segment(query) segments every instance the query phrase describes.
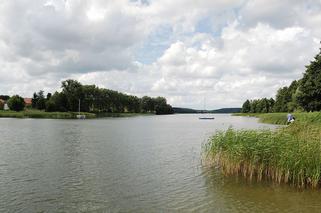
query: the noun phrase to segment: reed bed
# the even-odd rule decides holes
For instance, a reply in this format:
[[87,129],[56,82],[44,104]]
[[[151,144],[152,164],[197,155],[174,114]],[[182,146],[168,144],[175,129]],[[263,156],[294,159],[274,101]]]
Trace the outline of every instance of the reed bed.
[[321,130],[320,125],[309,122],[296,122],[286,127],[275,130],[235,130],[231,128],[224,132],[218,132],[210,138],[208,142],[203,146],[206,162],[210,162],[219,167],[224,175],[235,175],[242,176],[250,180],[268,180],[280,183],[286,183],[300,187],[309,187],[316,188],[321,186]]

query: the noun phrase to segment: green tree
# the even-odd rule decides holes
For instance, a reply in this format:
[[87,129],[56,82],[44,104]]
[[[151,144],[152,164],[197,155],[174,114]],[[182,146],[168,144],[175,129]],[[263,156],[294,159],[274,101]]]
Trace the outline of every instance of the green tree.
[[94,85],[84,85],[82,89],[83,94],[83,98],[81,102],[81,110],[87,112],[92,111],[96,111],[97,106],[97,102],[96,100],[99,96],[99,92],[100,92],[99,88],[98,88]]
[[44,95],[44,91],[42,90],[41,89],[38,93],[34,93],[33,95],[32,102],[32,108],[36,108],[40,110],[42,110],[46,108],[46,99]]
[[159,97],[161,96],[154,98],[152,98],[152,99],[154,107],[154,111],[155,110],[157,106],[165,106],[167,104],[167,100],[163,97]]
[[142,97],[141,102],[141,106],[142,112],[154,112],[155,108],[154,102],[152,98],[147,96],[143,96],[145,97]]
[[52,94],[51,93],[47,93],[46,100],[49,100],[51,98]]
[[120,93],[116,91],[111,90],[107,90],[107,92],[111,102],[111,110],[112,112],[121,113],[125,111],[125,106],[124,108],[125,103],[124,94]]
[[24,109],[25,105],[24,99],[18,95],[15,95],[13,96],[9,99],[7,103],[10,109],[16,111],[22,111]]
[[258,100],[254,100],[256,101],[255,108],[255,112],[257,113],[261,113],[263,110],[264,104],[263,106],[263,101],[260,99],[256,99]]
[[304,74],[302,79],[300,80],[298,90],[296,93],[296,98],[299,105],[300,106],[306,111],[320,111],[321,109],[321,52],[315,56],[313,62],[312,60],[308,66],[306,66],[306,70]]
[[55,103],[52,99],[50,99],[46,102],[46,106],[45,111],[47,112],[51,112],[60,111],[56,109],[58,109],[58,108]]
[[131,112],[136,113],[140,112],[141,108],[140,110],[140,99],[138,97],[134,96],[127,96],[127,100],[126,107],[128,112]]
[[288,112],[288,103],[291,102],[292,98],[292,96],[291,92],[288,87],[282,87],[284,88],[280,88],[277,92],[276,99],[274,106],[274,112]]
[[37,108],[38,96],[39,95],[35,92],[33,93],[32,104],[32,108]]
[[273,98],[270,98],[269,101],[269,112],[274,112],[273,109],[274,109],[275,101]]
[[244,113],[249,113],[251,110],[251,104],[249,100],[247,100],[243,103],[242,108],[242,110],[240,110]]
[[63,112],[67,111],[67,107],[68,103],[67,104],[67,99],[64,93],[55,92],[51,97],[46,103],[46,111],[51,112],[57,111],[62,112]]
[[38,100],[36,105],[37,109],[41,110],[45,109],[46,106],[45,105],[46,99],[44,95],[44,91],[40,90],[38,93]]
[[83,88],[80,82],[70,79],[62,82],[62,87],[61,85],[62,91],[62,92],[65,96],[67,100],[67,110],[70,111],[78,111],[79,99],[82,100],[83,98]]
[[172,105],[166,104],[159,104],[161,105],[156,105],[155,110],[155,114],[158,115],[169,114],[173,114],[174,112],[171,106]]
[[3,110],[4,108],[4,102],[0,101],[0,110]]
[[172,107],[168,104],[167,103],[166,99],[163,97],[157,97],[153,99],[154,104],[154,108],[155,114],[159,115],[166,114],[172,114],[173,112],[173,111]]
[[110,93],[110,90],[103,88],[101,89],[99,89],[99,91],[96,100],[95,98],[95,102],[96,110],[99,112],[112,112],[113,108],[113,105]]
[[257,108],[258,102],[257,100],[251,100],[251,108],[250,112],[252,113],[256,113],[257,112]]
[[81,101],[81,111],[100,112],[114,112],[118,113],[125,112],[154,112],[157,114],[166,114],[173,113],[173,110],[164,97],[150,98],[152,97],[145,96],[141,99],[136,96],[128,95],[120,92],[102,88],[100,88],[94,85],[83,85],[77,81],[70,79],[62,82],[62,92],[55,92],[52,96],[49,92],[46,99],[42,91],[34,94],[33,102],[37,107],[40,100],[44,100],[45,104],[45,110],[50,112],[57,111],[78,111],[79,98]]

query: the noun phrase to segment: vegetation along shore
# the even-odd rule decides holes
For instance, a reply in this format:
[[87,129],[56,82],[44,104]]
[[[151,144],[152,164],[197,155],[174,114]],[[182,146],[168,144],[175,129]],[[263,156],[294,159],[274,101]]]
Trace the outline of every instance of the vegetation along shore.
[[124,117],[140,115],[163,114],[172,114],[173,110],[171,105],[167,104],[167,100],[163,97],[154,97],[144,96],[140,98],[136,96],[124,94],[116,91],[98,87],[94,85],[83,85],[79,82],[75,80],[70,79],[62,82],[61,86],[62,92],[57,91],[53,94],[49,93],[46,96],[43,90],[33,93],[33,98],[23,98],[18,95],[9,96],[7,95],[0,95],[0,117],[31,118],[58,118],[62,119],[75,118],[79,112],[87,118],[104,117]]
[[[26,109],[28,110],[18,111],[13,111],[9,110],[5,111],[6,110],[0,110],[0,117],[17,118],[38,118],[57,119],[75,119],[78,114],[77,112],[47,112],[39,110],[34,110]],[[83,112],[81,113],[87,117],[85,118],[95,118],[97,117],[96,114],[92,113]]]
[[218,166],[224,175],[236,175],[243,176],[250,180],[268,180],[280,183],[286,183],[300,187],[304,187],[321,188],[321,111],[321,53],[319,53],[307,68],[302,79],[295,81],[288,87],[284,87],[279,90],[276,96],[276,101],[272,98],[267,98],[252,100],[247,100],[243,105],[242,112],[234,115],[249,116],[256,116],[261,122],[273,124],[287,124],[287,114],[292,113],[296,119],[293,123],[281,127],[274,130],[235,130],[230,128],[226,131],[221,131],[214,134],[203,147],[206,162],[212,163],[213,165]]
[[[204,152],[207,162],[210,162],[219,167],[223,174],[228,175],[240,175],[251,180],[271,180],[280,183],[289,183],[301,187],[309,186],[314,187],[321,187],[321,113],[316,112],[312,113],[296,113],[297,120],[292,124],[273,130],[266,129],[264,130],[235,130],[231,128],[226,131],[217,132],[214,136],[212,136],[204,147]],[[286,122],[286,113],[271,113],[267,114],[260,114],[256,115],[262,122],[267,123],[281,124]],[[243,115],[248,116],[248,114]]]

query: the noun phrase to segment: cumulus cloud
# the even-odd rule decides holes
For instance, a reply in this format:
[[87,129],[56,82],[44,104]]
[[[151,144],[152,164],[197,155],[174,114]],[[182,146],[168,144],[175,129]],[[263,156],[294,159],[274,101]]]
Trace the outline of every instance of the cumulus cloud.
[[[110,1],[38,1],[6,1],[1,8],[1,20],[0,37],[12,52],[12,61],[17,63],[27,60],[26,65],[26,71],[36,75],[42,72],[85,72],[101,70],[118,69],[125,69],[132,64],[133,59],[130,49],[135,43],[143,38],[146,34],[145,26],[142,22],[142,17],[137,16],[135,9],[136,5],[121,1],[114,3]],[[99,8],[106,8],[102,10]]]
[[[277,89],[300,77],[306,65],[318,51],[321,34],[321,1],[274,1],[255,0],[239,1],[235,0],[203,1],[183,0],[173,1],[165,0],[137,1],[121,0],[117,1],[89,0],[37,0],[33,1],[21,0],[5,1],[0,4],[0,93],[31,95],[35,90],[44,89],[51,92],[59,88],[61,79],[74,78],[84,83],[93,84],[140,96],[144,95],[165,96],[172,105],[202,108],[204,96],[209,108],[240,106],[245,99],[250,98],[273,97]],[[140,56],[149,56],[148,63]]]
[[[239,105],[240,100],[266,96],[270,97],[274,95],[277,89],[281,86],[300,76],[304,69],[304,65],[313,57],[317,50],[318,45],[314,40],[309,30],[299,27],[290,27],[282,29],[272,28],[270,25],[258,23],[255,27],[244,30],[240,29],[238,23],[233,23],[224,29],[221,36],[215,40],[209,35],[196,35],[197,38],[189,40],[185,42],[179,41],[171,45],[159,59],[155,64],[154,71],[162,73],[162,78],[156,81],[151,90],[165,93],[163,92],[168,92],[169,97],[172,94],[179,96],[184,93],[194,97],[194,101],[200,100],[202,96],[209,96],[209,104],[214,105],[228,106],[232,104],[235,106]],[[196,46],[192,41],[202,44]]]

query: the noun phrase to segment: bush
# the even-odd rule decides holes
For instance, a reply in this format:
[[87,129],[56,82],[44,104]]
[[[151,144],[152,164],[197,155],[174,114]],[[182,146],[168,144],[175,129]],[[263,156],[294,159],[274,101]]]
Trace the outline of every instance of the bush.
[[162,104],[160,105],[156,105],[155,108],[155,114],[160,115],[168,114],[172,114],[174,113],[172,107],[170,105],[166,104]]
[[8,103],[9,108],[14,111],[22,111],[24,109],[25,105],[25,103],[23,98],[17,95],[12,96],[10,99],[9,98],[7,105]]

